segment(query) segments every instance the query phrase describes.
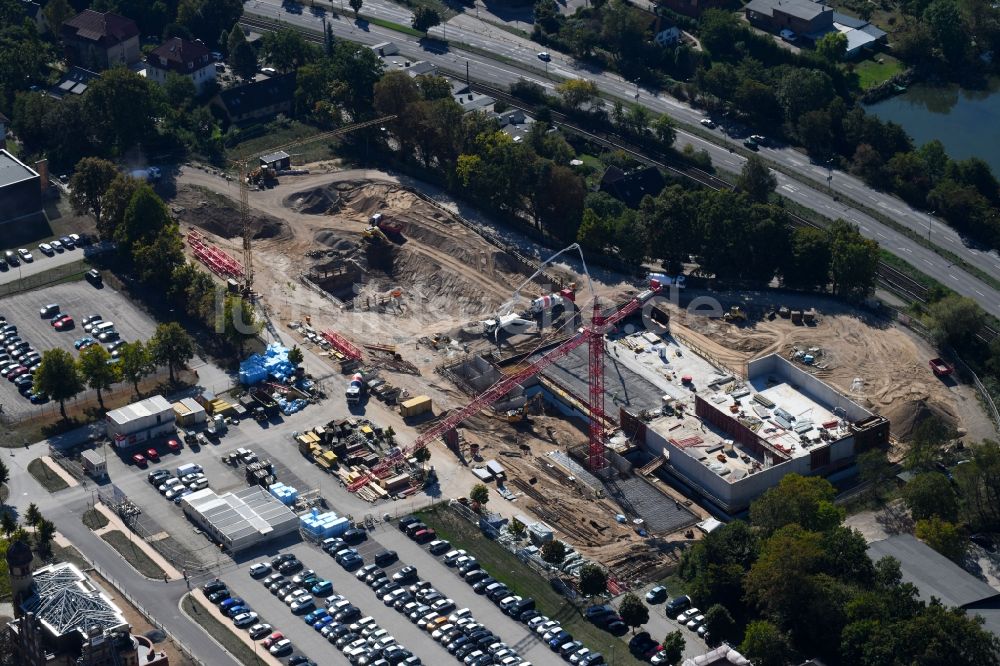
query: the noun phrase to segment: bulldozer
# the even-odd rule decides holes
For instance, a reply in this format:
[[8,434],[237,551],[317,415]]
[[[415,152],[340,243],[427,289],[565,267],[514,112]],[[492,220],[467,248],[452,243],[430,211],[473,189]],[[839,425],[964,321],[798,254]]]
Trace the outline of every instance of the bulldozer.
[[747,316],[744,310],[739,305],[734,305],[730,307],[729,311],[724,314],[724,319],[725,321],[739,324],[747,322]]

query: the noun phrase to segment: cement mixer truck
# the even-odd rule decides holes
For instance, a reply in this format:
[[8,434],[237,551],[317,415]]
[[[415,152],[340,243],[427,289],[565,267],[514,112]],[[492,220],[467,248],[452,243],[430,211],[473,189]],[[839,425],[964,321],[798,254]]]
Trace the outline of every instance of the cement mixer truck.
[[555,318],[560,315],[566,308],[567,304],[575,300],[575,294],[571,288],[564,288],[559,292],[533,299],[524,314],[527,316],[538,316],[546,312],[551,312]]
[[360,403],[364,392],[364,375],[360,371],[352,375],[348,386],[345,391],[346,402],[350,405],[355,405]]

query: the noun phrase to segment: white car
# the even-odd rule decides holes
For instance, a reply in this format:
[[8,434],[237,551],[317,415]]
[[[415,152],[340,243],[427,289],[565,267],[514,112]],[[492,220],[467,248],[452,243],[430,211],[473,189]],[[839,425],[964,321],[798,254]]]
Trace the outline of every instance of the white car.
[[48,256],[54,255],[54,251],[52,247],[49,243],[42,243],[37,247],[42,253]]
[[698,615],[691,617],[686,624],[687,628],[693,631],[703,623],[705,618],[703,614],[698,614]]
[[290,605],[291,612],[297,612],[306,608],[313,607],[315,604],[313,597],[307,594],[296,599]]
[[471,616],[471,610],[468,608],[462,608],[451,613],[448,618],[448,621],[453,623],[460,619],[466,618]]
[[543,615],[539,615],[531,619],[527,624],[529,629],[534,630],[541,625],[546,622],[551,621],[548,617]]
[[23,261],[29,263],[33,261],[33,257],[28,250],[20,247],[17,251]]
[[551,57],[549,53],[545,51],[537,53],[537,57],[542,61],[547,62],[551,60]]
[[258,619],[258,613],[250,611],[252,612],[240,613],[233,618],[233,624],[237,627],[245,627],[254,624]]
[[177,486],[182,485],[180,480],[175,477],[171,477],[158,487],[159,492],[162,494],[166,494],[168,491]]
[[60,253],[64,252],[65,249],[60,241],[56,240],[52,240],[50,244],[51,248],[57,252]]
[[717,126],[711,119],[707,118],[700,119],[700,124],[709,129],[713,129]]
[[678,623],[684,624],[690,619],[701,613],[700,609],[693,607],[679,614],[676,619]]
[[584,647],[574,653],[569,657],[570,663],[575,664],[579,663],[583,659],[588,656],[591,652],[591,650],[585,647]]
[[445,623],[438,628],[433,631],[431,635],[434,640],[439,642],[442,636],[445,635],[453,629],[455,628],[455,625],[450,623]]
[[248,628],[249,635],[253,640],[257,640],[266,636],[272,633],[273,629],[272,625],[265,623],[258,623],[260,624],[255,624]]
[[789,29],[782,29],[779,34],[780,38],[784,41],[791,43],[795,42],[797,39],[796,33]]
[[292,645],[289,639],[285,638],[280,640],[275,643],[269,648],[269,652],[273,655],[281,654],[287,651],[291,651]]
[[272,568],[270,564],[266,562],[260,562],[250,566],[249,573],[252,577],[257,578],[264,576],[271,572]]
[[307,591],[301,588],[297,588],[288,594],[283,598],[284,603],[289,606],[296,601],[299,597],[311,596]]

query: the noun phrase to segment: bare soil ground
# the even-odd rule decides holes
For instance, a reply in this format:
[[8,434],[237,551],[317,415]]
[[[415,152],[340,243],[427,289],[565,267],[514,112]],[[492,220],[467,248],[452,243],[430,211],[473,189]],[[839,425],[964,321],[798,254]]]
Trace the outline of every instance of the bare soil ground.
[[819,312],[816,326],[801,326],[778,316],[771,320],[764,318],[745,326],[730,323],[721,319],[687,314],[673,307],[671,326],[682,325],[697,344],[731,368],[739,368],[750,359],[772,353],[791,358],[796,351],[818,350],[815,365],[799,365],[851,397],[864,406],[888,418],[895,437],[906,440],[917,424],[929,416],[937,416],[976,439],[991,436],[993,429],[978,407],[973,388],[950,381],[942,381],[930,371],[926,361],[937,355],[929,345],[901,327],[870,322],[838,307],[829,313]]

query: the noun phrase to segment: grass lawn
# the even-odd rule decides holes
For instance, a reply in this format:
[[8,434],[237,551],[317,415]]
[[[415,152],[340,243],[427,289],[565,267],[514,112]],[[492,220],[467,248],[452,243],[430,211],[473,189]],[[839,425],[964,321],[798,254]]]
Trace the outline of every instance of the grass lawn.
[[69,487],[63,478],[50,469],[40,458],[36,458],[29,463],[27,470],[43,487],[50,492],[56,492]]
[[905,69],[900,62],[891,56],[878,53],[875,57],[879,62],[874,59],[868,59],[857,63],[854,69],[860,89],[865,90],[881,83],[901,72]]
[[163,578],[165,573],[134,541],[121,531],[115,530],[103,534],[102,538],[125,558],[127,562],[141,574],[149,578]]
[[483,536],[479,529],[444,506],[440,505],[418,514],[424,522],[435,529],[440,537],[449,540],[454,547],[465,549],[476,556],[491,576],[507,585],[515,594],[534,597],[537,610],[551,618],[559,621],[563,628],[591,649],[601,652],[609,661],[614,647],[614,663],[619,666],[638,666],[641,662],[630,654],[622,640],[600,629],[586,620],[579,609],[567,599],[552,589],[548,581],[535,573],[502,546]]
[[426,34],[409,26],[405,25],[379,18],[367,16],[363,20],[369,23],[391,30],[419,38],[424,38]]
[[[393,0],[398,4],[402,5],[413,11],[422,6],[433,9],[439,13],[442,23],[453,17],[458,13],[449,3],[443,0]],[[362,7],[361,13],[364,14],[364,7]]]
[[[226,156],[228,160],[237,160],[250,155],[254,155],[272,148],[312,136],[323,131],[315,127],[298,121],[288,121],[283,123],[272,123],[267,126],[267,131],[261,135],[248,139],[228,148]],[[334,158],[336,154],[330,149],[331,141],[327,141],[308,143],[290,149],[294,163],[298,164]]]
[[97,530],[107,526],[109,522],[106,516],[96,509],[89,509],[82,515],[82,521],[90,530]]
[[255,654],[254,650],[236,636],[232,625],[225,625],[212,615],[199,599],[194,598],[197,593],[191,593],[182,598],[182,610],[215,640],[219,643],[231,654],[242,663],[248,666],[255,666],[268,663]]

